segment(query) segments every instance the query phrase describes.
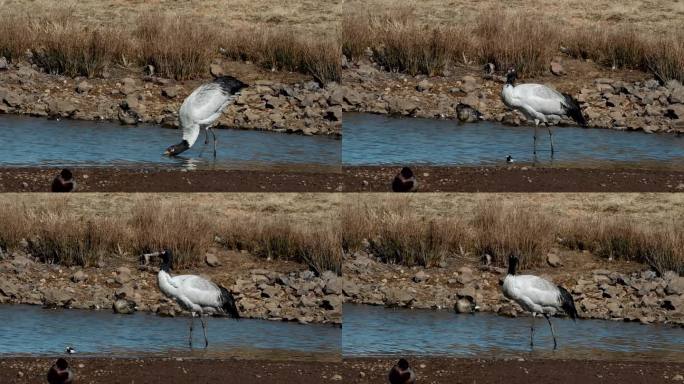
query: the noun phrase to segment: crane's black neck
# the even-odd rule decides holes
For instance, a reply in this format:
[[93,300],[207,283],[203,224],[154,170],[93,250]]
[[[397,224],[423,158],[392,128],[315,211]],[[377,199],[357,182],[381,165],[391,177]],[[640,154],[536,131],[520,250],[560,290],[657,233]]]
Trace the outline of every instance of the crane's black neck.
[[518,262],[518,261],[517,257],[511,256],[513,257],[509,257],[508,271],[508,275],[512,275],[513,277],[516,273],[516,270]]
[[161,256],[162,262],[160,268],[163,272],[169,273],[171,268],[172,259],[172,255],[171,251],[167,250],[165,250],[161,252]]

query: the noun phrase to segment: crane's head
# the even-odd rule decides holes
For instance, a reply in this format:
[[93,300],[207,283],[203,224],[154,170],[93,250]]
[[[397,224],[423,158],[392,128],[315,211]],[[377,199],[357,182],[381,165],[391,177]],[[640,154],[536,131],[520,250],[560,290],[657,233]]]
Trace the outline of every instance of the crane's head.
[[519,262],[519,261],[518,257],[513,253],[512,252],[509,256],[508,265],[508,274],[511,275],[515,275],[517,266]]
[[181,143],[169,146],[166,150],[165,149],[164,155],[171,156],[175,156],[189,149],[190,147],[188,141],[184,140]]
[[160,256],[162,261],[160,269],[168,273],[171,268],[173,256],[171,251],[166,249],[165,249],[160,252]]
[[65,370],[68,368],[68,364],[66,360],[64,358],[60,358],[56,360],[55,366],[60,370]]
[[403,358],[402,358],[398,361],[397,365],[400,369],[405,370],[406,370],[409,368],[409,364],[407,360]]
[[515,69],[513,68],[512,68],[508,70],[506,77],[506,83],[513,85],[517,78],[517,73]]
[[221,76],[216,78],[215,78],[214,82],[218,84],[224,92],[226,92],[232,95],[239,93],[242,89],[247,87],[248,85],[236,78],[232,76]]

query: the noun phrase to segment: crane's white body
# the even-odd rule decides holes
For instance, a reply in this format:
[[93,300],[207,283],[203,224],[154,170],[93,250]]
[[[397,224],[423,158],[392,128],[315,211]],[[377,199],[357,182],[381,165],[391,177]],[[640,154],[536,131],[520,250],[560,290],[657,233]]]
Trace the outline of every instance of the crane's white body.
[[565,112],[568,107],[566,99],[564,95],[554,89],[544,85],[538,84],[521,84],[517,85],[509,84],[505,84],[501,94],[504,103],[509,107],[520,111],[537,124],[540,122],[557,124],[565,114]]
[[229,94],[219,83],[212,82],[203,85],[194,90],[184,101],[181,106],[179,113],[179,119],[182,132],[182,138],[187,142],[190,147],[196,142],[200,132],[200,128],[208,129],[221,115],[226,107],[236,98],[238,94]]
[[204,314],[212,314],[217,312],[222,305],[221,298],[221,292],[218,286],[212,282],[195,275],[180,275],[172,277],[166,271],[160,270],[158,274],[158,283],[161,291],[167,296],[173,298],[188,310],[193,313]]
[[557,286],[545,279],[532,275],[512,275],[508,274],[504,280],[503,287],[503,292],[506,297],[516,302],[525,310],[534,314],[554,315],[562,309],[562,304],[560,292]]

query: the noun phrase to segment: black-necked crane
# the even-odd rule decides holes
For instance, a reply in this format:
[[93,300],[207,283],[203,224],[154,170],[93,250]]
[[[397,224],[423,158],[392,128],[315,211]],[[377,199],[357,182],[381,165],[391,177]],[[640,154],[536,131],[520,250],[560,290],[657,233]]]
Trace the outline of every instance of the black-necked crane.
[[503,294],[508,298],[516,302],[525,310],[532,313],[532,319],[530,339],[530,346],[533,346],[534,326],[535,314],[542,314],[547,320],[550,327],[554,343],[554,349],[558,348],[554,329],[549,316],[552,316],[559,312],[563,311],[574,320],[578,317],[573,298],[571,294],[564,288],[538,276],[530,275],[516,275],[516,269],[519,261],[516,255],[509,255],[508,273],[503,282]]
[[67,346],[65,349],[65,353],[70,354],[75,354],[76,352],[76,350],[71,346]]
[[515,162],[515,159],[509,154],[508,156],[507,154],[506,161],[507,163],[511,164]]
[[408,167],[403,167],[399,173],[395,177],[392,183],[392,190],[395,192],[415,192],[418,187],[418,183],[416,178],[412,170]]
[[189,149],[196,141],[200,133],[200,129],[205,129],[205,146],[208,142],[208,131],[212,132],[214,147],[214,157],[216,157],[216,137],[212,127],[215,121],[219,118],[226,107],[233,102],[243,88],[248,87],[245,83],[231,76],[216,77],[212,82],[204,84],[193,91],[183,102],[179,111],[179,120],[182,131],[182,141],[167,148],[164,155],[175,156]]
[[59,175],[54,178],[51,187],[51,192],[71,192],[75,191],[76,185],[72,172],[68,169],[62,169]]
[[412,384],[416,382],[416,376],[412,369],[411,369],[407,360],[402,357],[391,369],[388,375],[388,379],[390,384]]
[[537,128],[540,122],[545,124],[548,130],[550,141],[552,156],[554,151],[552,132],[549,123],[556,124],[564,117],[572,118],[581,126],[586,127],[587,123],[577,102],[571,95],[561,93],[550,87],[544,85],[531,83],[515,85],[517,75],[516,70],[512,69],[507,72],[507,80],[502,89],[501,96],[504,104],[510,108],[518,110],[535,123],[534,142],[534,153],[536,153]]
[[51,367],[48,372],[47,376],[47,380],[49,384],[69,384],[73,382],[74,375],[68,364],[66,360],[60,357]]
[[205,348],[209,346],[206,334],[206,323],[201,315],[222,313],[236,319],[240,317],[234,298],[230,292],[225,288],[199,276],[193,275],[178,275],[172,277],[169,273],[173,261],[172,251],[164,250],[158,254],[162,261],[160,270],[158,274],[158,282],[160,290],[167,296],[174,299],[191,313],[189,328],[190,329],[189,344],[192,348],[192,336],[193,324],[195,315],[199,316],[203,329],[205,341]]

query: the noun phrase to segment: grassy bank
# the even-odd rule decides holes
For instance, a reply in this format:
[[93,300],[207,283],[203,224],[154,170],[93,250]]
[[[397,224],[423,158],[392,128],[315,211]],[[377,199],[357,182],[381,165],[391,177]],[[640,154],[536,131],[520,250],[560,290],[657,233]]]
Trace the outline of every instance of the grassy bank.
[[575,27],[557,23],[538,10],[502,11],[498,8],[482,10],[467,22],[451,23],[427,23],[417,16],[415,7],[402,7],[380,12],[351,8],[343,15],[341,36],[343,53],[352,58],[362,57],[369,48],[372,59],[387,70],[418,74],[434,75],[441,74],[453,65],[464,65],[492,63],[500,70],[515,67],[522,74],[535,75],[547,70],[552,58],[564,52],[571,57],[589,59],[608,67],[636,69],[652,73],[663,81],[674,79],[684,81],[684,29],[674,25],[667,34],[637,29],[630,25],[611,26],[597,23]]
[[546,262],[546,255],[554,247],[566,247],[572,249],[586,249],[602,257],[635,261],[649,265],[661,273],[669,269],[684,275],[684,223],[676,210],[656,225],[642,221],[629,214],[612,215],[584,212],[569,217],[557,215],[541,208],[538,204],[518,202],[501,203],[496,197],[478,201],[466,216],[457,209],[445,215],[426,214],[418,201],[406,199],[394,199],[384,203],[358,201],[350,202],[342,210],[342,244],[347,251],[365,249],[387,262],[414,265],[435,266],[444,258],[453,257],[475,260],[488,253],[496,265],[505,266],[508,255],[512,253],[520,255],[523,268],[539,266]]
[[33,14],[15,9],[7,8],[0,12],[0,56],[4,56],[11,61],[19,61],[29,51],[30,61],[50,73],[72,76],[105,76],[114,67],[142,70],[143,66],[152,65],[158,75],[181,80],[206,76],[212,61],[225,55],[233,59],[249,60],[267,69],[294,71],[311,75],[320,82],[340,81],[340,48],[337,40],[329,34],[322,34],[296,29],[273,26],[247,27],[243,25],[225,26],[208,17],[196,17],[190,20],[182,14],[157,10],[147,12],[120,26],[108,25],[92,25],[83,22],[73,16],[74,8],[56,9],[51,12]]
[[244,249],[255,255],[267,258],[292,260],[305,264],[318,273],[328,270],[340,272],[341,266],[339,238],[334,230],[333,219],[325,218],[311,222],[295,220],[293,216],[283,213],[275,215],[263,215],[256,211],[249,213],[232,212],[220,215],[210,214],[188,202],[167,202],[154,198],[138,198],[130,206],[130,210],[112,214],[102,215],[93,210],[85,213],[72,210],[70,201],[57,199],[19,203],[6,199],[0,202],[0,248],[12,250],[22,248],[45,262],[66,265],[92,265],[102,258],[137,258],[140,254],[166,248],[171,249],[175,256],[175,267],[185,268],[201,264],[210,247],[219,244],[232,249]]

